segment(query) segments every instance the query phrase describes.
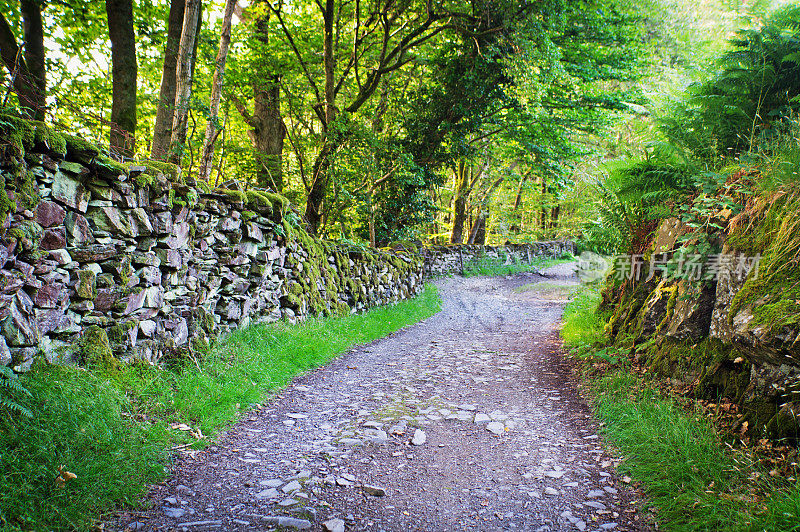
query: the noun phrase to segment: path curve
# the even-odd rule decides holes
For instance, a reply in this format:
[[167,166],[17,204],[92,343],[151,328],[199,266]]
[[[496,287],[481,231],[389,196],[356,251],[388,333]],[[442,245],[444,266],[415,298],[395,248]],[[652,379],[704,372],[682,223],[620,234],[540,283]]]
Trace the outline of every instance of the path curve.
[[119,529],[158,530],[269,530],[281,526],[285,529],[397,531],[520,530],[648,530],[637,514],[633,491],[614,474],[615,460],[601,447],[595,420],[578,392],[571,363],[560,355],[557,329],[568,289],[574,284],[569,264],[546,271],[549,278],[527,273],[505,278],[451,278],[438,281],[444,309],[434,317],[366,346],[353,350],[326,366],[299,378],[269,405],[233,426],[215,446],[181,458],[171,478],[151,491],[152,509],[119,522]]

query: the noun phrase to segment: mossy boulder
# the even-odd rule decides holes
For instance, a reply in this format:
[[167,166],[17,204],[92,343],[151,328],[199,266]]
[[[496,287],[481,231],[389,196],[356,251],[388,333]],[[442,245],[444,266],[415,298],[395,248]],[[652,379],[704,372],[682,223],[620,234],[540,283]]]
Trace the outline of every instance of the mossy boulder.
[[84,365],[88,367],[96,368],[114,372],[120,370],[120,362],[114,356],[108,336],[105,330],[98,326],[90,326],[84,330],[83,334],[80,341],[80,350]]

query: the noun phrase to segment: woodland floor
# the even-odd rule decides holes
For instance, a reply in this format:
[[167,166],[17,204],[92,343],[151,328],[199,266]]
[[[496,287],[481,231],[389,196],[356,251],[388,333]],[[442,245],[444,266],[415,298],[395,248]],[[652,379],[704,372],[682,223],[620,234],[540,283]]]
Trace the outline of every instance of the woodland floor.
[[282,529],[399,531],[518,530],[650,530],[647,520],[639,515],[636,492],[618,478],[613,468],[617,462],[601,445],[597,424],[580,393],[573,363],[561,355],[557,329],[567,294],[575,282],[569,265],[560,265],[540,275],[521,274],[505,278],[451,278],[438,281],[444,309],[434,317],[373,343],[350,351],[327,366],[300,377],[271,402],[238,423],[206,450],[181,455],[169,480],[151,490],[149,511],[122,513],[110,528],[145,530],[259,530]]

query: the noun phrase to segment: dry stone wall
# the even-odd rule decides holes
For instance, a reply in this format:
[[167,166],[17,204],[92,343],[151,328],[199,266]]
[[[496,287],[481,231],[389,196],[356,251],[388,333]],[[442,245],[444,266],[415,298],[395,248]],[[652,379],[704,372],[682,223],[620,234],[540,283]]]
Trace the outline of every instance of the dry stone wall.
[[424,271],[426,277],[434,277],[451,274],[461,274],[466,269],[470,269],[480,265],[489,263],[500,264],[531,264],[542,258],[556,258],[564,254],[575,254],[575,244],[570,241],[548,241],[522,244],[508,244],[500,246],[466,245],[432,246],[421,250],[424,257]]
[[52,362],[82,363],[142,360],[155,364],[170,353],[203,345],[213,336],[256,321],[297,320],[309,316],[350,313],[411,297],[423,289],[422,258],[414,253],[346,248],[308,237],[286,199],[271,193],[229,189],[209,189],[185,184],[176,166],[154,163],[127,167],[114,162],[78,139],[58,135],[43,127],[19,122],[15,131],[5,131],[2,156],[0,202],[0,363],[24,370],[39,352]]

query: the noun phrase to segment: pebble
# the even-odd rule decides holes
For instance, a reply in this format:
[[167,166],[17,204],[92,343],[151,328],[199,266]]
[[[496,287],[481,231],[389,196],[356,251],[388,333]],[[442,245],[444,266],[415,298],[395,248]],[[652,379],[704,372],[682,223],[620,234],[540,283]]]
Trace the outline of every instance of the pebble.
[[270,488],[255,494],[256,499],[276,499],[280,497],[279,491],[275,488]]
[[382,497],[386,494],[384,489],[381,487],[373,485],[364,485],[362,488],[363,492],[369,495],[376,497]]
[[587,498],[596,498],[604,496],[606,492],[602,490],[590,490],[587,495]]
[[504,424],[498,421],[492,421],[486,425],[486,430],[492,433],[497,435],[501,435],[505,433],[505,428]]
[[555,496],[559,495],[559,491],[551,487],[545,487],[543,491],[545,495]]
[[326,521],[323,523],[324,529],[328,532],[345,532],[345,522],[341,519],[335,518]]
[[301,486],[299,482],[295,480],[293,480],[285,485],[281,490],[285,493],[287,494],[301,489]]
[[298,530],[308,530],[312,528],[312,523],[308,520],[283,516],[278,516],[272,517],[265,517],[264,520],[269,524],[287,528],[292,528]]
[[187,512],[182,508],[164,507],[164,513],[169,517],[174,518],[178,518],[183,517]]
[[283,481],[280,479],[271,479],[267,480],[263,480],[259,482],[260,485],[271,488],[275,488],[279,487],[283,485]]
[[414,433],[413,437],[411,441],[412,445],[419,446],[423,445],[427,441],[427,437],[425,432],[420,429],[416,429]]
[[476,415],[475,413],[474,423],[478,424],[479,423],[489,422],[492,421],[491,417],[488,415],[484,413],[477,413]]

